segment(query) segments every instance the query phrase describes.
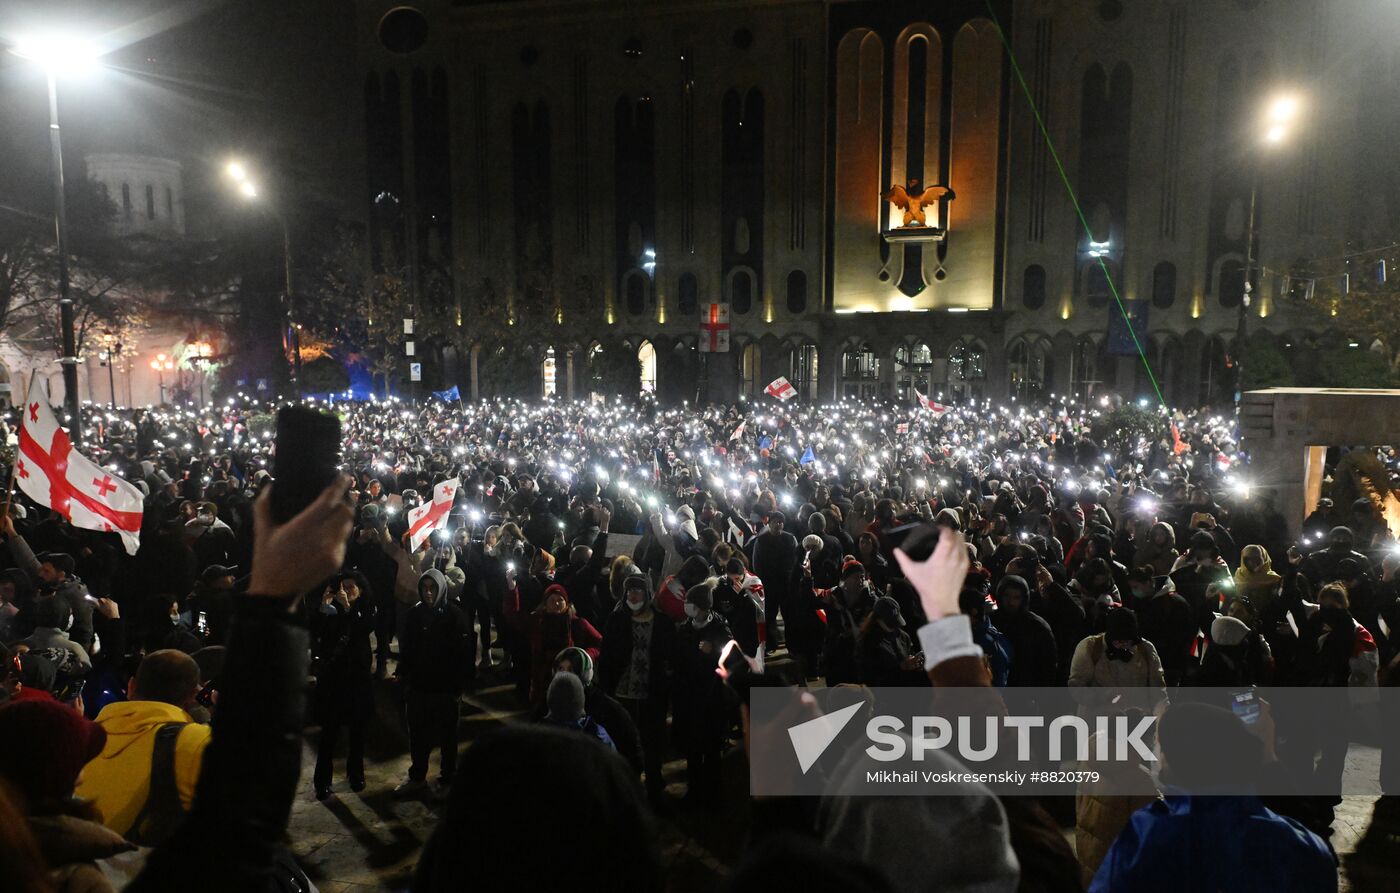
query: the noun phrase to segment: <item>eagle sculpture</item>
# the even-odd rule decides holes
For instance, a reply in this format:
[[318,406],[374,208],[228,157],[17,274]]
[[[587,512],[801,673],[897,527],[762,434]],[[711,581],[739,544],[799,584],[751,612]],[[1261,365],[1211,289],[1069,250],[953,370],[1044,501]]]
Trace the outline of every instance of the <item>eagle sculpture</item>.
[[952,190],[943,185],[935,185],[921,188],[919,179],[910,179],[907,188],[896,184],[882,197],[903,211],[903,226],[928,227],[924,207],[937,203],[945,196],[953,197]]

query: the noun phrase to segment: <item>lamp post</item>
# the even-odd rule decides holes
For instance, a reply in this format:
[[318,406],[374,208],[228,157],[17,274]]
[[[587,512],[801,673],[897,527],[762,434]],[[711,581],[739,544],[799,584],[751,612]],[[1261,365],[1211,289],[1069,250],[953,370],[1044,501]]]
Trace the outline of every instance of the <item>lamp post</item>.
[[205,376],[208,363],[213,359],[210,346],[207,341],[200,339],[192,343],[188,361],[195,366],[199,371],[200,405],[202,409],[205,404]]
[[113,368],[116,358],[121,354],[122,346],[119,337],[109,330],[104,330],[101,337],[104,347],[109,379],[110,407],[115,411],[116,405],[114,374]]
[[175,365],[173,359],[164,353],[159,353],[156,357],[151,360],[149,364],[152,369],[158,372],[159,401],[163,406],[166,402],[166,394],[164,382],[164,372],[173,370]]
[[49,36],[20,40],[10,48],[13,53],[42,67],[47,80],[52,187],[54,194],[54,217],[58,262],[60,321],[63,354],[60,358],[65,389],[64,404],[72,442],[80,444],[83,438],[76,367],[78,362],[68,264],[68,241],[61,139],[57,99],[57,76],[59,72],[72,73],[94,66],[99,56],[97,48],[91,43],[70,37]]
[[[1259,171],[1257,163],[1251,173],[1251,188],[1246,231],[1246,251],[1243,275],[1244,281],[1239,305],[1234,355],[1235,373],[1234,401],[1237,415],[1241,404],[1244,378],[1244,357],[1248,316],[1253,290],[1251,279],[1258,238],[1256,213],[1259,182]],[[1299,99],[1290,95],[1280,95],[1271,100],[1262,119],[1264,128],[1262,143],[1266,148],[1280,145],[1289,138],[1299,110]]]
[[[283,310],[285,317],[283,332],[284,355],[289,355],[291,360],[291,384],[293,393],[299,395],[302,363],[299,331],[300,327],[295,321],[293,287],[293,273],[290,229],[285,215],[272,203],[264,201],[263,206],[279,224],[282,233],[284,277]],[[239,194],[246,200],[252,201],[260,198],[260,191],[246,166],[239,161],[230,161],[225,168],[225,174],[235,185]]]

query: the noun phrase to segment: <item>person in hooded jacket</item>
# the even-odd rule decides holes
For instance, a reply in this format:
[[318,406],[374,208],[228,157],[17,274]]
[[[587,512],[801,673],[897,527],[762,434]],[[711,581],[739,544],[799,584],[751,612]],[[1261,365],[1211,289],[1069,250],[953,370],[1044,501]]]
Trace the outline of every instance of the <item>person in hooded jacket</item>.
[[1359,564],[1364,568],[1369,568],[1369,561],[1366,556],[1354,549],[1354,535],[1350,528],[1343,526],[1338,526],[1331,529],[1327,535],[1327,545],[1323,548],[1310,552],[1298,570],[1316,587],[1342,579],[1344,575],[1343,561],[1351,560]]
[[456,765],[458,732],[458,699],[464,688],[474,661],[473,631],[459,608],[446,599],[447,581],[440,571],[430,568],[419,579],[420,600],[406,615],[396,676],[404,688],[410,742],[411,762],[407,779],[394,790],[396,794],[410,797],[426,790],[429,757],[434,746],[440,748],[440,780],[444,788],[450,785]]
[[729,559],[723,568],[724,574],[717,583],[714,595],[715,608],[726,621],[733,635],[747,655],[756,655],[760,647],[766,646],[766,633],[765,614],[766,598],[762,583],[759,578],[748,571],[742,560],[736,556]]
[[993,624],[1005,637],[1010,647],[1012,658],[1007,677],[1007,685],[1013,687],[1052,687],[1059,684],[1058,651],[1054,634],[1048,622],[1030,609],[1030,589],[1023,577],[1007,574],[998,584],[995,592],[998,608],[991,618]]
[[313,780],[317,798],[323,800],[329,795],[334,752],[342,725],[348,730],[349,746],[345,771],[352,791],[359,792],[365,788],[363,760],[365,725],[373,710],[371,637],[377,621],[375,601],[365,576],[353,572],[340,575],[323,593],[321,607],[311,618],[312,652],[316,662],[316,686],[313,697],[313,713],[322,728]]
[[1154,576],[1165,576],[1170,573],[1179,554],[1175,546],[1175,534],[1173,528],[1167,523],[1159,521],[1152,525],[1146,539],[1138,544],[1132,560],[1134,567],[1151,567]]
[[624,598],[605,622],[598,666],[598,675],[604,691],[618,700],[632,717],[640,733],[645,757],[645,781],[649,797],[658,804],[664,799],[663,757],[665,753],[666,719],[671,694],[676,650],[676,627],[671,617],[653,608],[649,583],[645,574],[639,572],[626,578],[623,589]]
[[1107,709],[1109,705],[1104,702],[1118,690],[1139,690],[1125,692],[1125,700],[1114,705],[1114,709],[1138,708],[1150,713],[1165,696],[1165,678],[1155,647],[1141,636],[1136,615],[1131,609],[1117,608],[1107,614],[1104,633],[1085,638],[1076,649],[1072,660],[1068,682],[1076,700],[1086,712],[1098,709]]
[[1262,612],[1266,610],[1272,600],[1277,595],[1284,578],[1273,570],[1271,558],[1262,545],[1252,544],[1244,547],[1241,554],[1241,562],[1234,575],[1235,590],[1237,594],[1246,596],[1257,611]]
[[673,736],[687,763],[687,800],[712,804],[720,794],[720,761],[730,717],[729,691],[716,670],[725,647],[733,638],[726,620],[712,609],[717,580],[711,579],[692,587],[686,594],[685,612],[688,619],[676,629],[675,680],[673,690]]

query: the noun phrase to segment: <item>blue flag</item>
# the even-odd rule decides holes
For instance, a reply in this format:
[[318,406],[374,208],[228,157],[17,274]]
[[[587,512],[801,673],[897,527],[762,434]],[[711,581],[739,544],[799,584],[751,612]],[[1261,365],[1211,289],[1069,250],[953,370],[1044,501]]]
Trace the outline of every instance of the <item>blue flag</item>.
[[773,442],[773,438],[766,435],[761,437],[758,443],[758,447],[760,450],[771,449]]
[[804,451],[799,461],[801,465],[805,465],[815,461],[815,456],[813,448],[810,444]]
[[432,392],[434,396],[446,402],[458,401],[461,400],[459,386],[455,385],[449,389],[442,391],[436,391]]

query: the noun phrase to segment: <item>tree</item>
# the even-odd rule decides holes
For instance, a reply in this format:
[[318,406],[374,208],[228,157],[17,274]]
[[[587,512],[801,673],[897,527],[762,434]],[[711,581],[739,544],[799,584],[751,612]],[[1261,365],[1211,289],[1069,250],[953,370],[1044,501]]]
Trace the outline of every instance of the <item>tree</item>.
[[1295,383],[1295,377],[1293,368],[1283,354],[1275,346],[1263,344],[1248,344],[1244,353],[1244,378],[1243,387],[1245,391],[1276,387],[1292,387]]
[[1163,417],[1153,410],[1142,408],[1133,404],[1125,404],[1097,417],[1092,424],[1093,438],[1118,455],[1129,454],[1143,440],[1151,442],[1163,437],[1168,427]]
[[1397,386],[1397,378],[1389,361],[1382,353],[1360,348],[1338,347],[1319,351],[1315,363],[1310,364],[1313,374],[1304,379],[1304,385],[1333,388],[1389,388]]

